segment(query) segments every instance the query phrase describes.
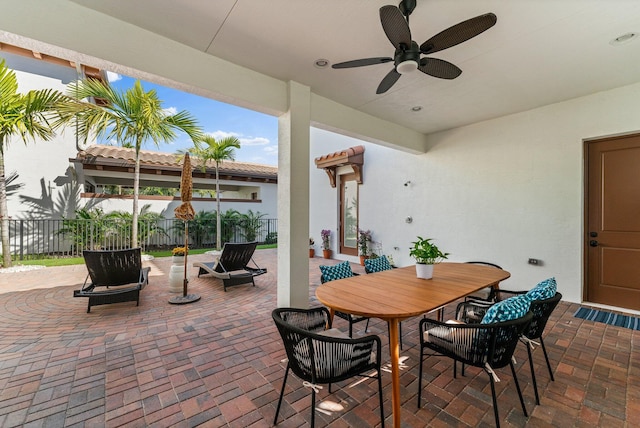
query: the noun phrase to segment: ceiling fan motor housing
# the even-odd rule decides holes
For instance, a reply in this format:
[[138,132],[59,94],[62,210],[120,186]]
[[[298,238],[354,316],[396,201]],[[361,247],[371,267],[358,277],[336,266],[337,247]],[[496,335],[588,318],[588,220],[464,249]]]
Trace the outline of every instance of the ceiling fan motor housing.
[[420,61],[420,51],[419,47],[416,42],[412,41],[410,48],[406,48],[405,44],[401,44],[399,48],[396,51],[394,60],[394,64],[397,72],[401,74],[415,70],[418,66]]

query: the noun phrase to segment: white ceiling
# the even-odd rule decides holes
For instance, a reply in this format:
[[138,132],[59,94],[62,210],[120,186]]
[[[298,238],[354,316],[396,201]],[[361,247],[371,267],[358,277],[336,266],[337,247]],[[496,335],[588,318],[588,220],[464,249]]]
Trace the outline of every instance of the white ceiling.
[[[397,2],[381,0],[73,0],[77,3],[236,64],[284,81],[293,80],[310,87],[313,92],[358,110],[423,133],[430,133],[530,109],[640,81],[640,38],[618,46],[610,45],[611,40],[625,33],[640,32],[640,0],[420,0],[410,19],[412,38],[419,44],[442,30],[469,18],[489,12],[497,15],[497,24],[486,32],[464,43],[433,55],[453,63],[464,71],[456,80],[441,80],[418,72],[403,76],[386,94],[376,95],[377,85],[392,68],[392,63],[348,69],[319,69],[314,66],[315,59],[327,59],[331,64],[359,58],[393,56],[394,48],[385,36],[380,23],[379,7]],[[411,112],[413,106],[423,106],[422,112]]]

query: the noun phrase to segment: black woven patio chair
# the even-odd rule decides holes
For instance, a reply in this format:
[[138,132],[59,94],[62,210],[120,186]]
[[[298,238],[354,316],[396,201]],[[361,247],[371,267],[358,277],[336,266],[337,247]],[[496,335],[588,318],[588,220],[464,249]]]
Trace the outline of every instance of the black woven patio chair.
[[[331,326],[329,311],[323,307],[309,309],[281,308],[273,310],[272,316],[283,341],[288,360],[274,420],[276,424],[283,397],[288,374],[290,370],[310,387],[312,396],[311,411],[311,427],[314,427],[316,391],[317,385],[336,383],[356,376],[377,377],[381,423],[384,428],[384,419],[381,372],[381,342],[379,337],[373,335],[355,339],[338,337],[333,329],[329,330]],[[367,375],[372,371],[376,371],[376,376]]]
[[[551,314],[562,298],[562,293],[556,292],[554,296],[550,298],[541,300],[535,300],[531,302],[530,310],[533,314],[533,318],[530,324],[522,333],[521,341],[526,344],[534,390],[537,405],[540,404],[537,382],[533,364],[532,353],[538,340],[542,348],[551,381],[555,380],[542,335]],[[504,300],[510,297],[524,294],[528,291],[520,291],[498,290],[497,297],[498,301]],[[458,307],[456,318],[466,322],[470,322],[469,315],[462,307]],[[475,308],[476,314],[473,318],[478,315],[483,316],[483,305],[477,305]]]
[[[466,297],[465,300],[482,300],[490,302],[496,302],[496,292],[494,287],[487,287],[471,295]],[[488,262],[480,261],[470,261],[465,263],[487,266],[499,269],[502,269],[502,267],[496,264]]]
[[455,363],[460,362],[472,366],[481,368],[489,375],[496,426],[500,427],[497,401],[495,390],[495,382],[499,380],[494,370],[510,365],[524,415],[528,416],[512,358],[516,346],[522,332],[532,320],[533,316],[530,310],[525,316],[514,320],[487,324],[451,324],[429,319],[422,319],[419,324],[420,340],[420,362],[418,390],[418,408],[420,408],[422,387],[423,363],[426,349],[435,351],[436,355],[445,356],[454,359],[454,379],[456,376]]
[[[349,323],[349,337],[353,337],[353,326],[358,323],[366,321],[365,328],[364,332],[367,333],[369,322],[369,318],[367,317],[350,314],[338,311],[334,311],[335,315],[345,320]],[[320,280],[322,285],[323,284],[331,280],[326,279],[324,274],[321,274]],[[358,276],[359,274],[355,272],[351,272],[351,276]]]
[[88,314],[93,306],[132,301],[139,305],[140,292],[148,283],[149,267],[142,268],[140,247],[131,249],[96,251],[84,250],[83,255],[88,272],[87,277],[81,290],[74,290],[74,297],[88,297]]

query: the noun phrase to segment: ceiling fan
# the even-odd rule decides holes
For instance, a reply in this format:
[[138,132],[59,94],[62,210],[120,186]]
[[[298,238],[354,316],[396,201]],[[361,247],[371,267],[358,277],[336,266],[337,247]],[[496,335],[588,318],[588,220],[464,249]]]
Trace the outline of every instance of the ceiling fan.
[[391,88],[404,73],[410,72],[416,69],[431,76],[444,79],[454,79],[462,73],[461,69],[447,61],[430,57],[419,57],[423,54],[428,55],[446,49],[466,41],[480,34],[495,25],[497,18],[495,14],[488,13],[466,20],[446,29],[432,37],[420,45],[411,39],[411,32],[409,26],[409,17],[416,6],[416,0],[402,0],[398,7],[390,5],[380,7],[380,18],[383,29],[389,40],[395,48],[394,58],[388,57],[378,57],[353,60],[331,65],[335,69],[358,67],[385,63],[393,61],[395,66],[383,79],[376,90],[376,94],[382,94]]

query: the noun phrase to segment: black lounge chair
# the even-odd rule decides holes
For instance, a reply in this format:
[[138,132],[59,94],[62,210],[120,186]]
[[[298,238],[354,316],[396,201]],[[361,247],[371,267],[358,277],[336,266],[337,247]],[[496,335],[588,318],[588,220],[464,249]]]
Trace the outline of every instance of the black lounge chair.
[[140,247],[131,249],[100,251],[82,251],[88,271],[88,275],[81,290],[74,290],[74,297],[88,297],[88,314],[92,306],[134,301],[139,305],[139,298],[140,292],[148,283],[148,275],[151,267],[142,268]]
[[[205,274],[210,274],[223,281],[223,286],[225,293],[227,288],[234,285],[251,283],[255,287],[254,277],[267,273],[267,269],[259,267],[252,258],[258,242],[250,242],[248,243],[225,243],[221,253],[217,261],[211,262],[197,262],[192,265],[199,268],[198,276]],[[250,262],[254,266],[248,266]]]

